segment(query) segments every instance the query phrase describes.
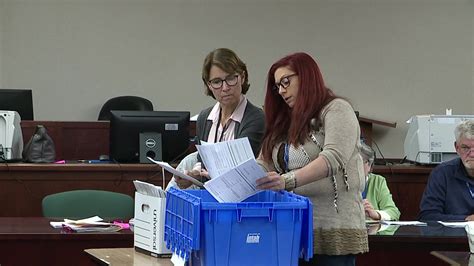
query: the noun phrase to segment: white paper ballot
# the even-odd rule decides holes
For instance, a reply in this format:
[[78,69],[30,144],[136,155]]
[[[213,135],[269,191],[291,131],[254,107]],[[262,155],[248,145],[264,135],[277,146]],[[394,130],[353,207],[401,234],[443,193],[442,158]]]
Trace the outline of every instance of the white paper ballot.
[[196,147],[208,172],[210,177],[213,178],[217,177],[225,173],[242,163],[250,159],[255,159],[254,155],[247,137],[234,140],[216,143],[204,143],[201,145],[196,145]]
[[239,202],[258,192],[256,185],[256,179],[266,176],[265,171],[257,164],[252,150],[248,138],[242,138],[238,139],[216,143],[204,143],[196,146],[211,179],[203,185],[218,202]]
[[194,184],[200,187],[203,187],[203,184],[199,181],[194,178],[179,171],[174,168],[166,162],[158,161],[155,160],[150,157],[146,157],[151,161],[159,165],[167,171],[173,174],[174,175],[190,181]]
[[382,224],[391,225],[409,225],[422,226],[426,226],[427,224],[425,222],[415,221],[381,221]]
[[209,193],[219,202],[239,202],[258,192],[256,185],[256,180],[266,175],[262,168],[256,163],[255,159],[252,158],[221,175],[205,183],[204,186]]

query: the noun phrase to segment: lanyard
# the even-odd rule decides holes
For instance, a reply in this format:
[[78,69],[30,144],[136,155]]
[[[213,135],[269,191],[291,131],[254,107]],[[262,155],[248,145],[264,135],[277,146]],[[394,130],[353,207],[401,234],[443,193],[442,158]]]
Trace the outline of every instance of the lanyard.
[[289,144],[287,143],[285,143],[284,150],[284,162],[285,172],[288,172],[289,170]]
[[362,193],[362,198],[365,199],[366,199],[368,187],[368,182],[366,182],[364,191]]
[[222,132],[220,136],[219,141],[217,141],[218,130],[219,130],[221,119],[221,110],[223,109],[219,109],[219,113],[218,122],[216,128],[215,134],[214,143],[221,142],[223,138],[224,134],[226,131],[228,127],[229,123],[226,123],[226,125],[224,125]]
[[365,199],[366,199],[368,188],[368,174],[365,179],[365,187],[363,192],[362,193],[362,198]]
[[474,199],[474,192],[472,190],[469,182],[466,182],[466,184],[468,188],[472,199]]

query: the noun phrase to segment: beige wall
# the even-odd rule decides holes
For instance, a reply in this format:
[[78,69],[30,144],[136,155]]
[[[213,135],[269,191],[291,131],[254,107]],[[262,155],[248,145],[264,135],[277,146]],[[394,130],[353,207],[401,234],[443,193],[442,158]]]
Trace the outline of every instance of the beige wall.
[[0,0],[0,87],[9,88],[31,87],[34,91],[35,119],[40,120],[96,120],[101,105],[110,97],[121,95],[141,95],[152,100],[157,110],[188,110],[195,113],[214,102],[204,95],[200,75],[202,60],[209,51],[218,47],[228,47],[234,49],[248,65],[251,85],[248,95],[251,101],[262,106],[266,73],[271,63],[290,52],[305,51],[313,55],[319,63],[327,84],[337,93],[350,99],[362,116],[398,123],[396,129],[375,127],[376,141],[386,158],[403,157],[403,143],[407,128],[404,122],[414,114],[443,114],[446,108],[453,108],[453,114],[474,114],[474,5],[472,0],[405,1],[387,0],[286,1],[268,0],[219,1],[215,0],[178,1],[148,0]]

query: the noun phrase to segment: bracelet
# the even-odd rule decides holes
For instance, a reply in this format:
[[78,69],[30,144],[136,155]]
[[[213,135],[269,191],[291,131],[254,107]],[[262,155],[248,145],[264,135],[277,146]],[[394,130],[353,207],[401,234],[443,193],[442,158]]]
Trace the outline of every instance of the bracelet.
[[289,172],[281,175],[284,179],[285,183],[285,190],[290,191],[294,190],[297,186],[297,183],[294,170]]

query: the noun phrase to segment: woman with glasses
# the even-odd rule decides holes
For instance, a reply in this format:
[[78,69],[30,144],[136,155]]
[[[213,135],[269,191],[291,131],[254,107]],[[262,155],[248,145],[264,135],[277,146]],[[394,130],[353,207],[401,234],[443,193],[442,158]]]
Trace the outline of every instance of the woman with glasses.
[[355,254],[368,252],[368,242],[363,203],[361,195],[365,182],[362,159],[359,153],[360,128],[354,110],[347,101],[335,95],[324,83],[319,67],[312,57],[305,53],[295,53],[282,58],[273,64],[268,73],[264,110],[266,121],[266,125],[259,162],[268,172],[267,176],[257,180],[258,189],[287,190],[310,198],[313,204],[313,217],[314,257],[310,262],[300,261],[301,265],[355,265]]
[[[213,98],[218,101],[214,105],[201,111],[198,117],[196,127],[196,131],[199,142],[204,141],[210,143],[214,143],[246,137],[248,138],[254,154],[257,154],[260,149],[260,145],[264,130],[264,118],[263,111],[259,108],[253,105],[245,96],[250,86],[248,79],[248,74],[246,65],[232,50],[225,48],[219,48],[209,53],[205,58],[202,69],[202,79],[205,90],[205,94]],[[187,173],[197,179],[201,179],[201,175],[206,175],[206,172],[201,172],[198,161],[197,153],[192,153],[183,160],[182,164],[177,167],[178,170],[188,170]],[[176,182],[180,188],[186,188],[190,186],[191,182],[177,177],[169,183]]]
[[366,179],[364,191],[362,193],[362,197],[364,202],[364,206],[366,217],[372,220],[398,220],[400,216],[400,212],[395,204],[385,179],[383,176],[371,173],[373,163],[375,159],[375,153],[373,149],[365,143],[361,143],[361,151],[360,151],[364,164],[364,172]]

